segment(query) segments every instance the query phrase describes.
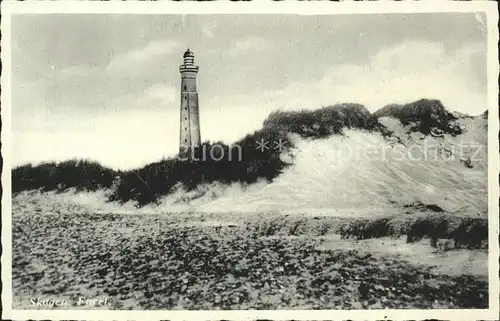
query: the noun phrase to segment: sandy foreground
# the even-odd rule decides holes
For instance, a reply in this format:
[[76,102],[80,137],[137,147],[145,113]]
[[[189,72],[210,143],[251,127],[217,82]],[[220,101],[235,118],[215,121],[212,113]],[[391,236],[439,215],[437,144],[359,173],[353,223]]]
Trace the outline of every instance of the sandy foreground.
[[[398,308],[486,308],[488,303],[487,252],[479,250],[454,250],[443,253],[437,252],[425,241],[407,245],[404,239],[385,238],[362,240],[344,240],[331,232],[336,220],[329,216],[266,214],[206,213],[121,214],[117,213],[95,213],[80,205],[61,201],[60,196],[25,193],[14,198],[12,211],[13,251],[12,279],[15,309],[47,309],[44,305],[32,303],[59,299],[67,303],[53,308],[68,309],[365,309]],[[81,299],[98,298],[102,301],[85,301]]]

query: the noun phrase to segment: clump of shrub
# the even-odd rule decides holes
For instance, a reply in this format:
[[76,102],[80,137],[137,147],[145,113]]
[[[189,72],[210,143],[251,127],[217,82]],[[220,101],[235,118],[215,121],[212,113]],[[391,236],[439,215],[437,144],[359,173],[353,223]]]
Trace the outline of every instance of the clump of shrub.
[[456,247],[464,247],[476,249],[483,248],[487,248],[488,236],[488,223],[487,219],[471,218],[464,218],[457,227],[454,228],[450,233],[451,238],[455,240]]
[[70,188],[74,188],[78,191],[84,190],[95,191],[99,189],[112,187],[114,177],[120,173],[113,170],[102,166],[97,162],[85,160],[70,160],[62,162],[50,162],[44,163],[34,166],[30,164],[16,167],[12,171],[12,189],[13,193],[29,190],[54,191],[63,191]]
[[409,218],[402,221],[397,217],[391,218],[385,218],[354,220],[341,224],[338,231],[343,239],[354,238],[359,240],[364,239],[386,237],[398,237],[405,235],[408,243],[416,242],[424,239],[430,239],[432,247],[436,247],[438,239],[454,239],[456,247],[474,249],[487,248],[488,234],[488,219],[469,217],[461,217],[448,214],[428,214],[415,218]]
[[358,240],[364,239],[385,237],[386,236],[394,236],[394,232],[393,228],[390,224],[390,218],[381,218],[377,219],[366,219],[356,220],[344,223],[339,230],[341,238],[345,239],[350,238],[354,238]]
[[407,208],[407,209],[411,208],[416,210],[425,211],[440,212],[444,212],[444,209],[439,206],[440,205],[432,204],[424,204],[418,201],[410,204],[407,204],[403,205],[403,208]]
[[431,246],[436,247],[437,239],[442,238],[448,238],[449,234],[448,229],[450,222],[445,216],[431,215],[422,218],[418,218],[413,224],[411,224],[407,232],[407,243],[419,241],[424,238],[431,238]]
[[264,127],[278,128],[284,132],[297,134],[305,138],[323,138],[335,134],[342,134],[343,128],[354,128],[372,130],[378,129],[381,125],[377,121],[363,105],[346,103],[323,107],[323,108],[311,111],[304,110],[300,111],[277,111],[270,114],[264,123]]
[[403,105],[395,104],[388,105],[379,110],[374,113],[374,117],[378,118],[386,116],[393,117],[400,120],[403,125],[409,125],[410,132],[420,132],[426,135],[430,134],[433,129],[438,129],[454,136],[461,134],[462,130],[456,122],[456,117],[445,109],[440,100],[420,99],[420,100]]
[[407,242],[415,242],[425,237],[431,239],[431,246],[436,247],[437,239],[454,239],[456,247],[474,249],[487,248],[488,236],[488,223],[487,219],[470,217],[464,218],[449,215],[444,217],[431,216],[419,219],[415,223],[411,225],[407,238]]

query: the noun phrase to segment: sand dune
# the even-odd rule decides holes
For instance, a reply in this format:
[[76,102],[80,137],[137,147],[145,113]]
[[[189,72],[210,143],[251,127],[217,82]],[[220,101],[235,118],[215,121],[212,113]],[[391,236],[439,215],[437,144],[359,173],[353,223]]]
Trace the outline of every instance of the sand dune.
[[[343,136],[336,135],[323,139],[304,139],[297,136],[292,136],[295,146],[288,155],[282,155],[294,163],[271,183],[261,182],[246,186],[236,183],[229,185],[217,183],[199,186],[196,190],[187,192],[181,189],[165,197],[157,204],[136,208],[132,202],[121,204],[106,201],[106,191],[53,194],[61,201],[69,201],[87,208],[92,212],[137,213],[166,212],[243,212],[304,213],[358,216],[370,216],[396,214],[401,210],[394,206],[413,203],[434,204],[449,212],[466,215],[487,217],[487,170],[486,119],[477,117],[459,119],[464,133],[455,137],[447,134],[442,137],[425,136],[419,133],[408,134],[398,120],[387,118],[379,120],[395,133],[393,138],[385,139],[380,133],[357,130],[346,130]],[[471,158],[470,167],[463,163],[467,158]]]
[[[386,126],[393,129],[401,129],[396,134],[404,144],[386,140],[378,133],[347,129],[344,136],[332,136],[326,139],[307,140],[293,136],[296,146],[289,155],[282,156],[293,158],[293,164],[271,183],[258,183],[245,188],[238,184],[227,186],[216,184],[201,186],[195,191],[189,193],[179,192],[164,198],[154,210],[173,211],[232,211],[253,212],[257,211],[282,212],[299,212],[330,213],[334,207],[336,212],[363,215],[374,215],[390,211],[394,202],[405,204],[416,202],[438,205],[447,211],[483,217],[487,216],[487,156],[485,119],[461,119],[465,133],[456,137],[448,135],[436,138],[415,133],[405,135],[398,120],[385,119]],[[465,167],[463,160],[473,156],[472,168]],[[146,207],[146,212],[153,207]]]

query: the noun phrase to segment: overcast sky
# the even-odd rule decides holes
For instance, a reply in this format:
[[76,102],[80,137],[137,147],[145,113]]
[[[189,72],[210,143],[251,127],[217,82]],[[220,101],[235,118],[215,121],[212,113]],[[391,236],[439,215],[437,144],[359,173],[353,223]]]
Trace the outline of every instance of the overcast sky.
[[196,15],[185,16],[159,15],[59,15],[17,15],[12,18],[13,149],[14,164],[85,157],[115,168],[133,168],[174,154],[178,151],[180,80],[178,69],[183,53],[188,47],[196,54],[195,62],[200,66],[199,87],[202,140],[223,140],[229,143],[260,127],[266,116],[275,109],[313,109],[340,102],[360,102],[372,112],[389,103],[404,103],[424,97],[441,99],[448,109],[476,115],[486,109],[486,35],[484,16],[476,14],[440,14],[389,14],[310,16],[276,15]]

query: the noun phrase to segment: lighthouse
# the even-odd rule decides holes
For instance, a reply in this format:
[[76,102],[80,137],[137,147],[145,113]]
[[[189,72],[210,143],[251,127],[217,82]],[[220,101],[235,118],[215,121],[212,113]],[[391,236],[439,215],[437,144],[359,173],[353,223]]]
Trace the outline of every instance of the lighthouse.
[[183,63],[179,68],[181,76],[181,93],[180,116],[180,142],[179,153],[181,154],[200,145],[201,141],[199,114],[199,104],[197,88],[197,75],[200,67],[194,64],[194,53],[188,49],[183,55]]

